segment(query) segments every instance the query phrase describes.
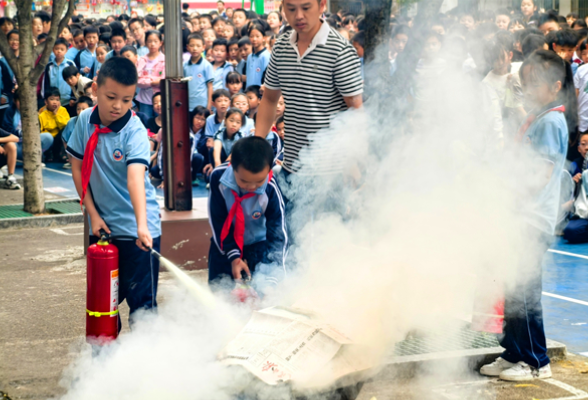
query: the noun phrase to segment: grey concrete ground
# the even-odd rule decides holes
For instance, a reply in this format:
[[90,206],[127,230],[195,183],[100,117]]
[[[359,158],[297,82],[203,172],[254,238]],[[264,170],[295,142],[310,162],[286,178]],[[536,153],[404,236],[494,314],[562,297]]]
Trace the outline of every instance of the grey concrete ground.
[[[58,397],[65,390],[58,385],[62,372],[76,356],[84,340],[85,318],[85,260],[82,250],[83,239],[81,225],[63,227],[17,230],[0,230],[0,390],[8,393],[12,399],[44,399]],[[453,378],[449,380],[429,379],[423,377],[409,380],[396,376],[380,376],[364,385],[357,400],[424,399],[566,399],[573,400],[588,399],[588,358],[573,356],[567,360],[553,363],[554,381],[540,382],[519,385],[491,380],[482,380],[473,373],[460,381]],[[165,271],[161,276],[160,302],[165,301],[165,292],[175,284]],[[126,331],[127,309],[123,304],[121,311],[123,323]],[[194,276],[201,279],[205,276],[203,271],[192,271]]]

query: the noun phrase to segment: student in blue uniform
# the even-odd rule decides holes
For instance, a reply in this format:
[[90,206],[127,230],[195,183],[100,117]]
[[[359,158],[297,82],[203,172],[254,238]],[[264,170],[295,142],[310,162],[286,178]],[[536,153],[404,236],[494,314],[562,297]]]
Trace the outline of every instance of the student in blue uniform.
[[218,89],[213,92],[212,98],[212,102],[216,112],[208,117],[206,122],[205,131],[205,135],[210,138],[213,138],[217,132],[221,127],[222,123],[225,119],[226,113],[230,106],[230,95],[228,91],[224,89]]
[[84,33],[84,39],[86,44],[86,48],[78,52],[74,60],[73,60],[81,74],[88,78],[94,78],[93,67],[96,60],[96,49],[99,37],[99,32],[97,28],[93,26],[86,26],[83,31]]
[[89,216],[91,233],[90,243],[97,243],[101,229],[110,233],[119,252],[119,303],[126,299],[130,310],[129,322],[133,322],[133,314],[139,309],[154,309],[157,305],[156,298],[159,267],[158,260],[149,253],[147,248],[160,249],[161,223],[154,188],[149,181],[147,173],[150,158],[149,141],[145,127],[131,109],[138,77],[136,68],[131,61],[123,57],[114,57],[104,63],[93,88],[97,98],[97,105],[81,113],[66,148],[71,157],[73,181]]
[[542,257],[552,241],[558,216],[561,176],[566,158],[568,142],[568,128],[564,114],[565,110],[563,93],[573,88],[572,73],[566,68],[566,63],[555,52],[538,50],[527,58],[520,69],[520,74],[526,101],[533,108],[519,131],[518,138],[536,159],[533,170],[528,171],[530,176],[545,177],[540,186],[534,187],[535,194],[530,203],[526,203],[522,212],[527,224],[525,236],[533,240],[536,247],[525,255],[516,273],[516,280],[508,287],[505,295],[504,322],[504,335],[500,342],[505,351],[493,363],[483,366],[480,372],[488,376],[499,376],[502,380],[515,381],[523,381],[548,378],[552,376],[547,351],[541,303],[542,287]]
[[249,276],[255,272],[260,263],[270,266],[262,270],[268,281],[276,282],[284,277],[287,242],[286,226],[283,198],[276,181],[270,171],[273,161],[273,150],[267,141],[258,137],[249,137],[240,140],[233,146],[231,164],[224,164],[215,169],[211,176],[209,202],[209,219],[212,229],[213,235],[209,252],[209,283],[224,276],[240,280],[243,272]]
[[187,48],[191,57],[183,65],[184,76],[193,78],[188,82],[189,104],[189,109],[191,112],[198,106],[202,106],[210,109],[212,101],[213,83],[214,78],[212,65],[205,59],[202,56],[204,48],[204,38],[198,33],[193,33],[188,36]]
[[41,95],[44,99],[46,90],[50,88],[56,88],[60,91],[61,106],[68,106],[71,100],[76,98],[70,86],[63,77],[64,70],[68,67],[75,67],[74,61],[64,58],[68,48],[67,40],[61,38],[57,38],[53,47],[53,54],[55,55],[55,59],[47,64],[45,68],[41,92]]
[[244,115],[240,109],[236,108],[232,108],[227,111],[223,126],[216,134],[214,138],[213,155],[214,167],[220,166],[223,162],[224,163],[231,153],[232,148],[237,141],[243,138],[243,133],[240,131],[243,125]]
[[234,71],[233,65],[227,61],[228,55],[228,42],[224,39],[215,39],[212,45],[212,55],[214,60],[213,67],[213,90],[222,89],[227,89],[226,84],[226,78],[229,73]]
[[262,86],[263,82],[263,77],[269,63],[271,54],[265,47],[264,42],[264,30],[262,26],[253,22],[248,29],[248,34],[253,50],[253,52],[247,57],[246,64],[246,86],[248,87],[254,85]]

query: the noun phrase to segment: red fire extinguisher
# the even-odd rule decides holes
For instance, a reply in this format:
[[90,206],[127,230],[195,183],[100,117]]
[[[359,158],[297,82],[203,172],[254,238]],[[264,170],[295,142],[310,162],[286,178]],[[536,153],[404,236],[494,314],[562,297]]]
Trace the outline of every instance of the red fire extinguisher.
[[109,236],[105,231],[100,230],[100,240],[95,244],[90,246],[87,251],[87,296],[86,319],[86,338],[88,343],[96,345],[102,345],[117,339],[119,328],[118,304],[119,278],[118,259],[118,248],[109,242]]

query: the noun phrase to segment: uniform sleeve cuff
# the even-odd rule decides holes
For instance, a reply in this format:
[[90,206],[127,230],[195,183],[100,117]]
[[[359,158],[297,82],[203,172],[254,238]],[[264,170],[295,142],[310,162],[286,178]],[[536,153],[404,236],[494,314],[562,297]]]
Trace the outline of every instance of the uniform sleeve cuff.
[[66,152],[76,159],[83,160],[83,155],[80,154],[75,151],[70,147],[68,146],[66,150]]
[[241,254],[239,250],[238,249],[235,249],[228,251],[226,255],[230,262],[231,262],[236,259],[241,257]]

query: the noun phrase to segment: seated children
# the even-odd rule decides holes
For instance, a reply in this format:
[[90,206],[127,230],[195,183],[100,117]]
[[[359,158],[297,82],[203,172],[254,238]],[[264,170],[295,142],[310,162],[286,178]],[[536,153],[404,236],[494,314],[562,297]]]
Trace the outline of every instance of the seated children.
[[243,113],[244,117],[244,121],[242,125],[241,131],[244,137],[250,136],[255,133],[255,125],[254,120],[246,116],[249,109],[249,104],[246,96],[242,93],[238,93],[232,97],[231,102],[231,108],[236,108],[240,109]]
[[137,69],[127,58],[113,57],[104,63],[94,85],[98,103],[96,107],[83,111],[78,117],[78,121],[68,142],[67,150],[71,158],[73,179],[81,201],[85,206],[90,222],[90,244],[99,241],[100,230],[104,230],[113,237],[112,242],[119,251],[119,303],[126,299],[130,310],[129,321],[132,327],[134,313],[142,309],[149,310],[157,307],[156,295],[160,262],[147,251],[151,248],[159,252],[160,247],[161,225],[154,187],[149,182],[146,170],[149,164],[149,145],[145,127],[130,109],[137,82]]
[[[75,125],[77,121],[77,116],[84,110],[93,106],[93,100],[86,96],[81,96],[78,100],[76,104],[76,116],[72,117],[68,122],[62,132],[62,136],[61,138],[63,143],[64,149],[67,149],[67,143],[74,129]],[[63,169],[70,169],[71,167],[70,161],[63,165]],[[66,154],[69,161],[69,155]]]
[[[0,129],[0,156],[5,157],[8,172],[3,187],[5,189],[16,190],[21,188],[13,174],[14,174],[17,157],[17,144],[19,141],[19,137],[3,129]],[[4,173],[0,172],[0,178],[2,178]]]
[[65,106],[69,105],[71,99],[72,89],[63,77],[64,69],[71,67],[75,68],[75,65],[73,61],[65,59],[65,55],[67,51],[68,47],[67,41],[62,38],[57,38],[53,47],[54,60],[48,63],[45,68],[43,81],[41,91],[41,95],[44,99],[45,90],[51,88],[56,88],[59,90],[61,98],[61,105]]
[[[284,117],[282,116],[277,119],[275,126],[276,126],[276,135],[278,136],[280,140],[280,144],[283,144],[285,130]],[[274,148],[274,154],[276,154],[276,156],[274,161],[276,165],[282,165],[284,156],[283,147],[283,145],[278,149],[277,154],[276,152],[277,148]]]
[[150,141],[151,151],[157,151],[157,147],[158,142],[154,138],[159,132],[161,128],[162,124],[162,118],[161,114],[162,108],[161,97],[161,93],[154,93],[152,100],[153,108],[155,116],[148,119],[146,127],[147,131]]
[[214,167],[217,167],[224,163],[231,153],[232,148],[236,141],[240,140],[244,135],[240,132],[243,122],[244,116],[240,109],[236,108],[232,108],[227,111],[226,116],[224,121],[225,127],[217,132],[214,139],[213,155]]
[[245,91],[249,104],[249,111],[247,116],[255,121],[256,115],[259,105],[261,101],[261,90],[260,86],[255,85],[253,86],[248,86]]
[[99,32],[97,28],[93,26],[86,26],[83,31],[84,33],[84,39],[86,44],[86,48],[78,52],[74,60],[74,62],[82,75],[89,78],[93,78],[94,76],[93,69],[96,58],[96,47],[98,43],[98,38]]
[[213,138],[217,132],[220,128],[225,118],[226,113],[229,108],[230,104],[230,96],[228,91],[224,89],[218,89],[213,92],[212,99],[212,104],[216,111],[215,114],[210,115],[207,119],[205,130],[205,134],[207,138]]
[[66,161],[65,156],[61,157],[61,153],[62,147],[61,142],[61,134],[70,118],[66,108],[61,106],[60,93],[57,88],[50,88],[45,91],[45,107],[42,108],[39,113],[39,118],[41,134],[48,133],[53,137],[53,141],[51,145],[52,153],[46,156],[46,162],[59,161]]
[[188,36],[188,41],[187,48],[190,54],[190,59],[183,63],[184,76],[193,78],[188,82],[189,104],[189,109],[193,110],[198,106],[203,106],[210,109],[212,105],[213,79],[214,81],[213,71],[213,67],[207,60],[203,59],[202,54],[204,47],[204,40],[201,35],[197,33],[193,33]]
[[[574,181],[578,185],[584,185],[584,188],[588,187],[588,176],[584,176],[584,172],[587,168],[586,155],[588,151],[588,132],[584,132],[580,134],[578,146],[578,151],[580,156],[571,163],[571,170],[570,172]],[[580,215],[576,212],[572,217],[563,231],[563,237],[570,243],[576,244],[588,242],[588,220],[586,215]],[[578,196],[583,194],[581,190],[577,190]],[[582,66],[579,71],[588,67]],[[583,193],[588,193],[585,189]],[[578,74],[576,74],[575,81]]]
[[287,237],[282,195],[275,179],[270,172],[273,161],[273,153],[270,145],[262,138],[253,136],[238,141],[233,147],[231,164],[225,164],[215,169],[211,176],[209,202],[209,220],[214,234],[211,240],[208,262],[209,283],[226,276],[232,279],[241,279],[243,272],[251,277],[259,263],[270,264],[268,270],[263,271],[269,281],[277,282],[285,273],[284,261],[286,256]]
[[240,74],[236,72],[230,72],[226,77],[226,81],[225,85],[227,88],[230,94],[231,98],[232,98],[237,94],[242,92],[243,82]]
[[212,55],[214,60],[213,67],[213,88],[214,90],[226,88],[226,78],[228,74],[234,70],[233,65],[227,61],[228,45],[227,41],[224,39],[217,39],[213,42],[212,49]]
[[72,91],[75,98],[79,100],[80,97],[85,96],[85,86],[94,82],[89,78],[81,76],[76,66],[72,65],[65,68],[62,73],[62,77],[64,81],[68,84]]
[[364,74],[364,52],[365,40],[365,36],[364,32],[357,32],[353,37],[351,41],[352,44],[355,49],[360,60],[361,68],[361,74],[363,80]]

